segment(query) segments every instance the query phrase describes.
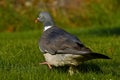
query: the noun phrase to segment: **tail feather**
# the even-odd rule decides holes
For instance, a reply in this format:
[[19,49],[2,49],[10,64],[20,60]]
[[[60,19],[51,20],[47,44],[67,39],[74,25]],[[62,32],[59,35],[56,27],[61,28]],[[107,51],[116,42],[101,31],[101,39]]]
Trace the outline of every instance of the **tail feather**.
[[97,53],[91,53],[90,56],[94,59],[98,59],[96,58],[103,59],[111,59],[111,58],[105,55]]
[[81,51],[70,49],[66,49],[68,50],[59,50],[55,53],[58,54],[70,54],[81,55],[85,56],[90,59],[111,59],[111,58],[105,55],[98,53],[96,53],[88,51]]

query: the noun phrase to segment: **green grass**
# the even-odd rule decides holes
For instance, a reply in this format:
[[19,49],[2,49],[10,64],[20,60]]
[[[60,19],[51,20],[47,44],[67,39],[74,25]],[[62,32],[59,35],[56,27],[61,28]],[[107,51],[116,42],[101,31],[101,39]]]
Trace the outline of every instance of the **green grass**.
[[42,54],[39,50],[38,45],[38,40],[42,32],[38,31],[18,32],[12,33],[8,33],[6,32],[0,33],[0,80],[119,80],[120,78],[120,59],[119,61],[120,55],[120,32],[117,30],[119,29],[118,27],[112,28],[97,28],[91,27],[93,28],[83,28],[69,29],[65,29],[68,31],[73,34],[78,36],[83,43],[94,51],[110,56],[113,59],[109,60],[94,60],[88,61],[82,64],[78,67],[79,73],[77,73],[71,76],[68,74],[65,67],[58,68],[54,68],[51,70],[50,71],[46,65],[39,65],[39,61],[40,62],[44,61],[44,58]]

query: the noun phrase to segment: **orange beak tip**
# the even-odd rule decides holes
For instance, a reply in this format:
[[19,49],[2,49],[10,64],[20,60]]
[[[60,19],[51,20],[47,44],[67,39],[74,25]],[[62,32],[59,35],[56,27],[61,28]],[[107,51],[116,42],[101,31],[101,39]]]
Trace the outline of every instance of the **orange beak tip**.
[[38,23],[39,22],[37,18],[35,21],[35,23]]

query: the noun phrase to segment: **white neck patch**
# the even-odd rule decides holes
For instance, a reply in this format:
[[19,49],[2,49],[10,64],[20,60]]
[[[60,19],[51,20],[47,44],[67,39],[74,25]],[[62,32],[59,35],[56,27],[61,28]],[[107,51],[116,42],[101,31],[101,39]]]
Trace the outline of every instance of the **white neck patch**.
[[44,28],[44,32],[45,31],[53,26],[45,26]]

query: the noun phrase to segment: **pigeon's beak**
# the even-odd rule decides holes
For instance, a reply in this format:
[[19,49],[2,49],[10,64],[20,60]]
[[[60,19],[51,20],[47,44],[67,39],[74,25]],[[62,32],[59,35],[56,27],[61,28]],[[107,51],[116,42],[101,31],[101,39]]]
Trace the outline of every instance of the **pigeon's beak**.
[[39,22],[39,18],[37,18],[36,20],[35,18],[35,23],[38,23]]

